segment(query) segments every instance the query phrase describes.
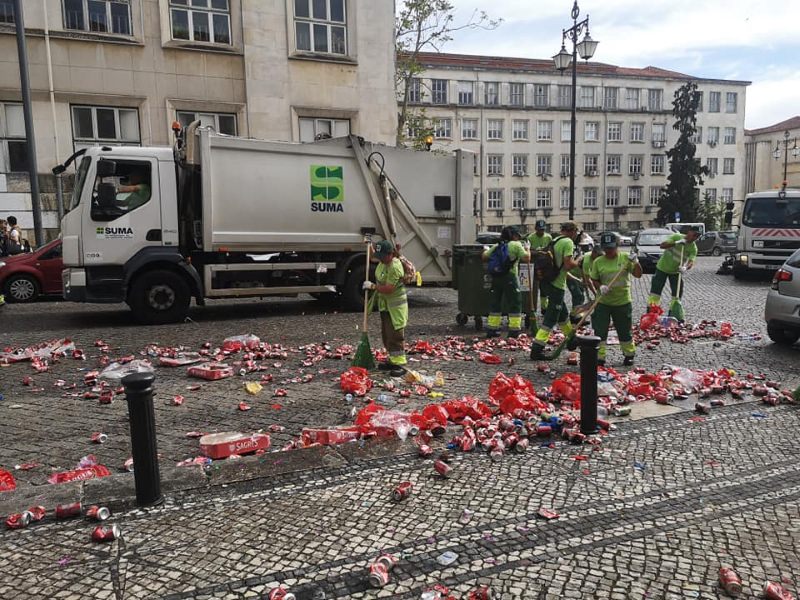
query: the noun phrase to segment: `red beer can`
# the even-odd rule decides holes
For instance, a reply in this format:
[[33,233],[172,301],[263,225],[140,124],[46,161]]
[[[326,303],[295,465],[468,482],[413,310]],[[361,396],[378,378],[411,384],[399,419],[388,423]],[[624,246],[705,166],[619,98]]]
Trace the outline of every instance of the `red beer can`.
[[31,519],[31,514],[27,512],[13,514],[9,515],[5,521],[7,528],[12,529],[20,529],[28,526]]
[[522,453],[526,452],[529,448],[529,441],[526,437],[518,441],[513,448],[516,453]]
[[537,425],[536,432],[537,436],[542,437],[548,437],[552,435],[553,431],[551,425]]
[[295,600],[295,595],[288,591],[281,586],[272,589],[267,596],[268,600]]
[[398,561],[397,557],[391,554],[383,554],[376,559],[375,563],[382,563],[386,567],[387,571],[392,571]]
[[468,600],[493,600],[494,595],[491,589],[487,586],[483,585],[469,592]]
[[710,405],[713,407],[718,407],[725,406],[725,402],[724,399],[720,398],[715,398],[710,401]]
[[441,459],[434,460],[434,469],[438,474],[444,478],[449,478],[452,472],[452,467]]
[[781,585],[777,583],[766,581],[763,590],[764,597],[768,600],[795,600],[794,594],[792,594]]
[[429,445],[425,444],[421,444],[418,450],[419,456],[424,457],[429,457],[433,454],[433,450],[432,449]]
[[30,522],[37,522],[43,520],[46,514],[46,510],[44,506],[32,506],[24,512],[30,516]]
[[376,561],[370,565],[368,579],[371,586],[377,588],[381,588],[388,584],[389,580],[389,573],[385,563]]
[[93,505],[86,510],[86,516],[91,519],[102,522],[108,519],[111,515],[109,508]]
[[92,532],[92,539],[96,542],[109,542],[119,538],[120,536],[120,531],[118,526],[115,524],[109,527],[99,526],[94,528]]
[[106,442],[108,438],[107,434],[99,432],[94,432],[91,437],[91,442],[98,444],[102,444]]
[[65,519],[80,516],[82,511],[82,506],[80,501],[69,504],[60,504],[56,506],[55,513],[56,519]]
[[393,500],[397,502],[401,501],[407,498],[411,493],[413,486],[411,482],[407,481],[401,483],[393,489],[392,496]]
[[726,567],[721,567],[719,570],[719,582],[721,587],[731,596],[736,596],[742,592],[742,581],[733,569]]

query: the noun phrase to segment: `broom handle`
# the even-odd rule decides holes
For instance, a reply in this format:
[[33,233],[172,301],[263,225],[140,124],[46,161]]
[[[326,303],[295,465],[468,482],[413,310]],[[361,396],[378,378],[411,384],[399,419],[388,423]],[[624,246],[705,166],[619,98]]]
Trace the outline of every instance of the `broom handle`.
[[[682,274],[680,268],[679,267],[678,276],[678,281],[676,293],[676,296],[679,300],[681,296]],[[681,245],[680,265],[678,266],[682,267],[683,265],[684,249],[685,245]]]
[[[590,308],[579,321],[575,326],[573,331],[577,332],[580,328],[585,322],[599,303],[599,302],[602,297],[602,295],[598,293]],[[627,267],[622,267],[624,268],[616,273],[607,286],[610,287],[614,284],[621,274],[625,271]]]
[[[368,310],[369,290],[364,289],[364,303],[363,326],[362,331],[366,333],[368,326]],[[366,251],[366,260],[365,279],[369,280],[370,269],[371,251],[371,243],[372,242],[368,241]]]

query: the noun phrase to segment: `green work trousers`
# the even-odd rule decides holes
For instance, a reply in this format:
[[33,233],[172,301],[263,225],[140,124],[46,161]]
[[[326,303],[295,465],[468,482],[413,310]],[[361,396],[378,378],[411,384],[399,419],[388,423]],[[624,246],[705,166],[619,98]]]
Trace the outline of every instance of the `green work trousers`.
[[487,321],[487,329],[496,330],[500,328],[503,314],[508,314],[510,331],[520,331],[522,324],[522,298],[519,285],[519,280],[516,273],[510,271],[506,274],[492,276],[492,283],[490,291],[490,310]]
[[567,278],[567,287],[571,295],[572,305],[573,309],[578,306],[583,304],[585,301],[585,296],[583,287],[581,283],[571,278]]
[[678,274],[668,274],[657,268],[652,278],[650,293],[650,304],[658,304],[664,287],[668,278],[673,297],[682,298],[684,285],[681,279],[679,290],[678,279]]
[[610,323],[613,321],[620,342],[620,346],[624,356],[631,357],[635,355],[635,347],[632,334],[632,303],[619,306],[611,306],[600,303],[596,307],[592,316],[592,326],[595,333],[601,340],[598,356],[599,359],[605,359],[606,353],[606,344]]

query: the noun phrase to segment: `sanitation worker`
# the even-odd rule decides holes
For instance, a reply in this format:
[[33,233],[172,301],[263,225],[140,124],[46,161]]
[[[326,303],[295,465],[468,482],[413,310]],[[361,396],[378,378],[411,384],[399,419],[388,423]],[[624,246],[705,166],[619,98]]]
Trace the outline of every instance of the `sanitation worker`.
[[668,278],[674,298],[681,299],[683,292],[683,284],[682,280],[679,290],[678,277],[679,273],[683,274],[693,267],[698,253],[696,242],[700,235],[700,230],[695,227],[690,227],[685,234],[676,233],[663,242],[660,247],[665,250],[657,263],[655,273],[652,279],[648,305],[659,305],[663,289]]
[[[546,232],[546,222],[540,219],[535,222],[535,231],[527,237],[532,255],[537,250],[545,250],[552,240],[552,236]],[[534,282],[535,286],[533,292],[535,296],[540,296],[539,305],[542,315],[546,311],[547,299],[540,291],[538,282]]]
[[622,255],[618,251],[618,236],[612,232],[604,232],[601,236],[600,245],[603,255],[593,261],[590,274],[599,295],[598,303],[592,316],[592,326],[595,333],[601,340],[598,355],[598,364],[605,365],[607,350],[607,340],[610,323],[613,321],[619,339],[625,366],[634,365],[635,347],[632,332],[632,310],[631,275],[639,279],[643,273],[635,253]]
[[[572,308],[571,317],[574,322],[578,322],[574,310],[585,303],[586,299],[584,290],[590,285],[586,281],[589,277],[589,269],[591,265],[592,253],[595,246],[587,234],[583,233],[579,236],[577,245],[580,253],[576,252],[577,265],[567,273],[567,288],[570,292],[572,303]],[[594,258],[600,255],[599,248]]]
[[573,329],[564,299],[566,288],[566,273],[577,266],[577,262],[573,256],[575,247],[574,242],[578,234],[576,222],[568,221],[561,226],[560,235],[553,247],[555,266],[558,270],[556,277],[551,281],[541,281],[541,293],[547,300],[547,305],[542,322],[531,345],[530,360],[545,360],[544,350],[551,332],[557,323],[563,335],[569,337]]
[[375,272],[376,284],[368,280],[363,283],[363,289],[376,291],[377,303],[381,319],[381,330],[382,340],[388,354],[388,360],[379,364],[378,369],[390,371],[390,376],[397,377],[404,375],[407,362],[404,345],[404,330],[408,321],[408,308],[406,288],[403,282],[404,270],[401,262],[395,255],[394,245],[388,240],[382,240],[375,244],[374,255],[379,262]]
[[523,317],[522,312],[522,300],[518,272],[519,261],[530,262],[530,253],[520,240],[519,232],[514,227],[504,227],[501,233],[501,240],[483,253],[482,258],[484,262],[488,263],[488,268],[491,279],[491,293],[490,310],[487,321],[487,338],[499,337],[503,313],[508,314],[508,338],[517,338],[522,330]]

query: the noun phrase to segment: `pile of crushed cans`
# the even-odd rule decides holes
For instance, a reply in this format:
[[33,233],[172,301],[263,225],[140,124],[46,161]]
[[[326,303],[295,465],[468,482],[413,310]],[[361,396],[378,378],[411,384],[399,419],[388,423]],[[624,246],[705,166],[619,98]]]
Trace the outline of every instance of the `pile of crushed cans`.
[[[56,520],[75,518],[83,515],[91,521],[103,523],[111,517],[110,509],[102,506],[92,505],[84,509],[80,501],[72,503],[57,505],[53,511],[53,515]],[[22,512],[9,515],[5,520],[6,528],[11,529],[20,529],[25,528],[34,523],[43,521],[47,515],[47,509],[42,505],[33,506]],[[96,542],[108,542],[120,538],[120,532],[119,527],[115,524],[110,526],[99,525],[94,527],[90,537]]]

